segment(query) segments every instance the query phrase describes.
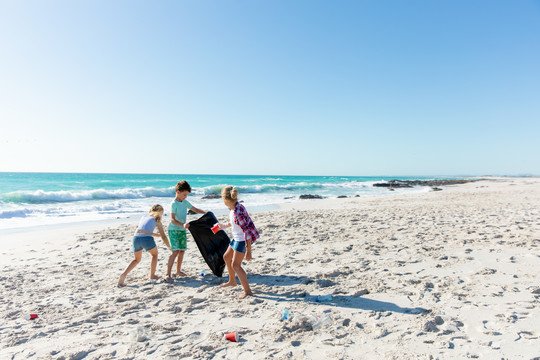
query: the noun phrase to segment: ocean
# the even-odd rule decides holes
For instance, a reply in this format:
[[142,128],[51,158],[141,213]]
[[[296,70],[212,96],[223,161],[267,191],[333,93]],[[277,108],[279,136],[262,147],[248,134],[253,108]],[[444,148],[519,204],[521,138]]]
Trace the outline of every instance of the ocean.
[[[202,199],[209,194],[220,194],[221,189],[227,185],[234,185],[239,191],[240,197],[249,211],[261,211],[275,208],[281,203],[297,201],[301,194],[319,195],[328,198],[392,194],[388,189],[373,187],[373,183],[388,181],[397,177],[302,176],[205,175],[64,173],[63,173],[0,173],[0,230],[124,218],[146,213],[153,204],[158,203],[164,206],[166,213],[173,198],[176,183],[181,180],[189,181],[193,191],[187,198],[194,206],[220,215],[228,212],[221,199]],[[396,192],[427,191],[424,187],[411,189],[397,189]],[[434,179],[426,177],[398,177],[403,180],[420,179]]]

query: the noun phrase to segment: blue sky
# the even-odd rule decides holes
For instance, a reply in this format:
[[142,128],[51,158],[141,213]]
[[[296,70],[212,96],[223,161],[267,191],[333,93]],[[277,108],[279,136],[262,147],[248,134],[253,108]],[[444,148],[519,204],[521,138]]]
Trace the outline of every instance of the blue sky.
[[12,1],[0,0],[0,171],[26,171],[339,175],[447,175],[540,174],[540,1],[389,1],[294,1]]

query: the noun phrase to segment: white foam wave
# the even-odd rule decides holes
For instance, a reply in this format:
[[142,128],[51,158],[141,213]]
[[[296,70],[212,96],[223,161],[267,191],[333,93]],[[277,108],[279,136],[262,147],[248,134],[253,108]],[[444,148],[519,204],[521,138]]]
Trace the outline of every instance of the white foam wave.
[[99,204],[94,204],[88,203],[82,206],[77,205],[59,206],[48,204],[36,206],[21,207],[17,207],[6,210],[0,210],[0,219],[49,217],[62,216],[60,217],[70,216],[74,216],[86,213],[105,214],[110,214],[131,213],[143,210],[138,206],[125,205],[125,204],[118,202],[109,202],[111,203]]
[[90,200],[123,199],[136,199],[154,197],[169,197],[174,195],[174,188],[164,189],[157,189],[150,187],[139,189],[124,189],[110,190],[100,189],[84,191],[45,191],[41,190],[31,191],[20,191],[3,194],[2,199],[7,202],[18,203],[58,203]]
[[[45,203],[63,203],[93,200],[105,200],[138,199],[157,197],[169,197],[174,196],[174,187],[162,188],[147,187],[143,188],[99,189],[90,190],[52,191],[37,190],[33,191],[19,191],[7,193],[0,195],[0,200],[9,203],[21,204],[26,203],[36,204]],[[363,192],[372,187],[373,182],[364,182],[349,181],[334,183],[335,182],[318,183],[302,182],[281,184],[279,183],[268,183],[248,185],[241,185],[237,186],[240,193],[249,194],[261,194],[266,193],[270,194],[281,193],[296,194],[318,192],[338,192],[343,191],[350,193],[357,191]],[[202,196],[210,194],[220,194],[221,190],[228,184],[219,184],[203,187],[194,187],[192,194]]]
[[[281,184],[271,183],[267,184],[251,185],[244,185],[234,186],[242,193],[250,193],[254,194],[261,193],[290,192],[296,192],[314,190],[327,188],[332,189],[339,188],[341,184],[327,183],[319,183],[297,182],[299,183]],[[207,195],[212,193],[219,194],[221,191],[227,184],[221,184],[203,187],[193,189],[193,194],[200,195]],[[349,187],[346,184],[344,188]]]
[[27,217],[28,215],[32,213],[32,210],[28,209],[18,209],[14,210],[6,210],[0,211],[0,219],[21,218]]

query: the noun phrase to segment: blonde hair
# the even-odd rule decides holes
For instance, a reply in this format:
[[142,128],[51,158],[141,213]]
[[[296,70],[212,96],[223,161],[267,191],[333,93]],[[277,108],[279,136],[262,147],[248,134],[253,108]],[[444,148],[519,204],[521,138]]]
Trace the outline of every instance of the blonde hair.
[[238,190],[236,189],[232,186],[226,186],[228,187],[223,188],[221,192],[221,194],[223,199],[232,202],[237,202],[238,194]]
[[160,205],[158,204],[156,204],[152,206],[149,212],[150,215],[155,218],[156,221],[161,221],[162,213],[164,212],[164,208]]

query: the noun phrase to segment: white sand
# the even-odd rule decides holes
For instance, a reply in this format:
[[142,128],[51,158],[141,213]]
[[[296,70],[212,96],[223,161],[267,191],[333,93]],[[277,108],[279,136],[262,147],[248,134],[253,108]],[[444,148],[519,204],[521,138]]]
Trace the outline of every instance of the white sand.
[[[198,275],[205,266],[190,236],[183,268],[191,277],[176,280],[173,284],[148,280],[150,255],[144,254],[142,263],[127,277],[127,288],[116,288],[118,277],[132,258],[130,237],[137,223],[99,229],[74,237],[62,231],[39,235],[45,240],[29,249],[18,235],[8,235],[17,248],[2,248],[0,348],[0,359],[94,359],[99,358],[132,359],[193,358],[216,359],[417,359],[479,358],[488,359],[540,357],[540,179],[529,178],[479,182],[445,188],[438,192],[347,199],[306,201],[290,204],[278,211],[251,214],[263,237],[254,247],[254,260],[244,265],[256,296],[240,301],[236,299],[242,288],[221,289],[217,286],[227,279]],[[313,315],[330,317],[333,321],[313,331],[309,318]],[[160,242],[158,273],[164,275],[168,251]],[[242,338],[238,343],[227,342],[222,335],[236,330]],[[315,296],[332,293],[332,302],[316,303]],[[281,322],[281,311],[288,308],[295,319]],[[28,313],[38,313],[39,319],[24,320]],[[36,233],[23,235],[36,239]]]

